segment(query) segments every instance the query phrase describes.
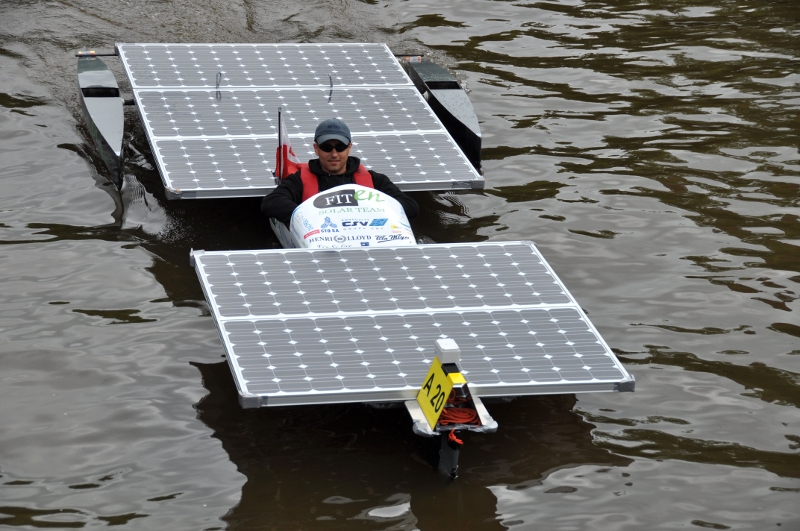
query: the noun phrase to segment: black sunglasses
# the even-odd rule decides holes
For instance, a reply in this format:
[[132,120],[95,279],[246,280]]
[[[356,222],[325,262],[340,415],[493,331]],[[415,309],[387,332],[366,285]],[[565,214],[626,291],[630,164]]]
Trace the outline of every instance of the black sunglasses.
[[327,143],[327,142],[317,146],[322,150],[322,151],[328,153],[335,149],[338,152],[342,152],[349,148],[349,144],[345,144],[340,142],[336,144]]

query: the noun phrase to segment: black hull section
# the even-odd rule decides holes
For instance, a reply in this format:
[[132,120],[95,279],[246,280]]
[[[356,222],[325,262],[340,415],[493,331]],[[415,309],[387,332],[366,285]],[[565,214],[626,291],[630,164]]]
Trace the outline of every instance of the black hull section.
[[406,70],[417,88],[423,95],[450,134],[475,168],[480,171],[481,165],[481,136],[479,124],[473,107],[467,95],[463,90],[454,76],[445,69],[431,62],[422,61],[420,62],[405,62]]
[[481,152],[482,140],[480,133],[476,134],[468,125],[463,122],[459,116],[454,115],[452,110],[456,107],[464,108],[467,104],[474,117],[474,111],[466,93],[461,89],[455,90],[429,90],[426,98],[429,104],[476,170],[481,170]]
[[[118,110],[119,117],[122,119],[122,101],[117,98],[117,102],[107,101],[93,101],[101,98],[81,98],[81,104],[87,126],[91,137],[110,173],[111,178],[115,185],[119,190],[122,186],[122,157],[121,140],[116,146],[112,146],[106,138],[95,119],[98,111],[104,107],[113,114]],[[118,102],[118,106],[113,104]]]

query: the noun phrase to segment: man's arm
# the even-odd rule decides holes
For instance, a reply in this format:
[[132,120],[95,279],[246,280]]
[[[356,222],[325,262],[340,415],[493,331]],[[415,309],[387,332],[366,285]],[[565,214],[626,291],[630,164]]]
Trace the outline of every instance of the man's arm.
[[299,171],[282,180],[278,187],[264,197],[261,204],[261,211],[265,216],[277,219],[288,226],[293,212],[297,207],[301,201],[303,188]]
[[409,219],[418,216],[419,212],[419,206],[415,200],[400,190],[386,175],[369,170],[369,173],[372,175],[374,188],[394,198],[402,205],[406,215]]

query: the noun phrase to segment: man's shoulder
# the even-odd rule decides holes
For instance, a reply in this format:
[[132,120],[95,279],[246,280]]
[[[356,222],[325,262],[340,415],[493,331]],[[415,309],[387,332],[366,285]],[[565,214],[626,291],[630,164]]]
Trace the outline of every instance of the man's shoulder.
[[302,182],[300,170],[293,173],[288,175],[284,178],[278,182],[278,186],[272,191],[282,190],[283,191],[289,189],[302,189]]
[[391,180],[388,176],[384,174],[371,169],[366,170],[369,172],[373,179],[373,184],[376,184],[386,182],[391,182]]
[[285,177],[282,181],[296,181],[301,182],[301,171],[299,170]]

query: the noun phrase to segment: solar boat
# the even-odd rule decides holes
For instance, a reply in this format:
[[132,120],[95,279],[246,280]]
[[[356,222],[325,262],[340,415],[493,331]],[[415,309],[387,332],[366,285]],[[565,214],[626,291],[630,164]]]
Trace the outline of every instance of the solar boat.
[[[210,308],[243,408],[353,403],[406,406],[414,434],[441,438],[440,470],[451,477],[456,475],[461,432],[498,430],[482,400],[530,395],[633,391],[636,384],[532,241],[425,244],[372,237],[366,228],[389,219],[367,210],[343,213],[363,221],[337,225],[338,245],[312,246],[273,223],[284,249],[192,251],[190,257]],[[320,121],[334,116],[345,121],[352,131],[353,153],[365,166],[387,174],[402,191],[482,190],[485,180],[480,171],[480,129],[469,99],[451,73],[417,56],[397,57],[384,44],[332,43],[328,44],[117,44],[113,54],[122,62],[168,198],[180,200],[264,196],[279,184],[273,176],[281,108],[292,145],[300,160],[313,157],[313,132]],[[97,53],[79,53],[79,84],[87,122],[98,125],[91,134],[117,183],[123,162],[113,121],[121,117],[118,87]],[[441,420],[458,409],[471,410],[472,419]],[[362,235],[357,246],[345,244],[347,234]],[[97,114],[96,98],[114,113]]]

